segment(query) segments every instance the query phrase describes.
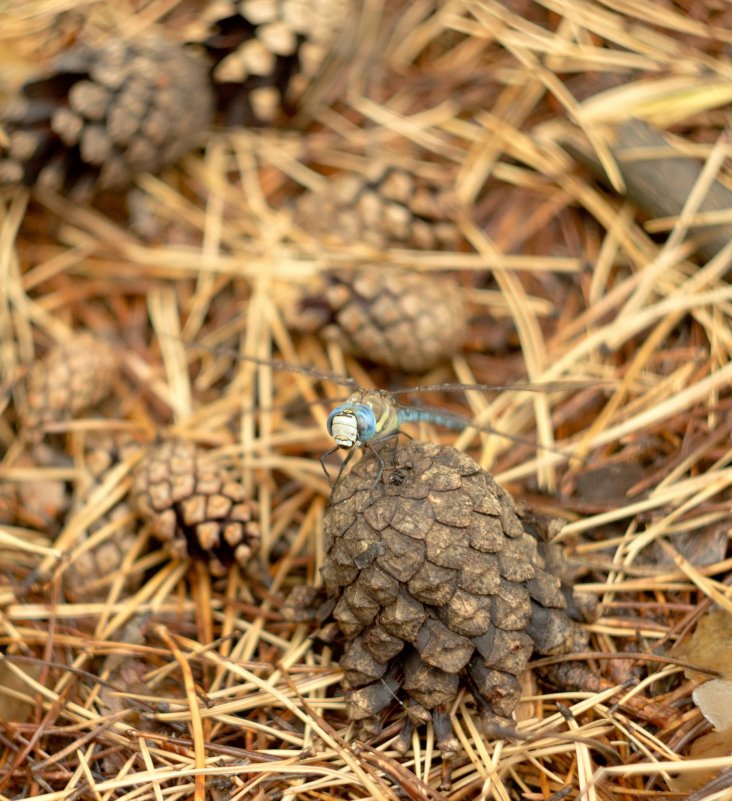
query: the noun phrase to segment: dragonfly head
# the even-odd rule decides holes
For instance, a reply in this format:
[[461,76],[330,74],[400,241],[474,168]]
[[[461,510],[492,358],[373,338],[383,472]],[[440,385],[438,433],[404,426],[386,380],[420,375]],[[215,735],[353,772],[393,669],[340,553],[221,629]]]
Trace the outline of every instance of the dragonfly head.
[[366,405],[358,403],[354,404],[345,403],[332,410],[327,419],[327,431],[334,439],[338,447],[349,448],[367,441],[376,434],[376,420],[373,410]]

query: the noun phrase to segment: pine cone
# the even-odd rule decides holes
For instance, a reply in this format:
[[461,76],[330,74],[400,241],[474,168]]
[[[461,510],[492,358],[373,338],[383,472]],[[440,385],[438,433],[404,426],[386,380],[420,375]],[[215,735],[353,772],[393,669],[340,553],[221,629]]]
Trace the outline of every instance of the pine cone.
[[[64,571],[63,577],[67,588],[73,593],[83,592],[86,598],[103,598],[109,590],[110,578],[119,568],[136,539],[137,535],[135,527],[129,523],[123,523],[121,519],[131,515],[132,510],[127,500],[122,500],[92,522],[84,532],[83,539],[88,540],[103,527],[115,521],[120,521],[114,532],[92,548],[84,551],[73,560]],[[90,436],[85,442],[87,453],[85,463],[89,472],[85,484],[77,490],[73,506],[79,508],[86,505],[90,496],[103,482],[111,469],[121,462],[132,459],[142,448],[137,441],[125,434],[103,434]],[[140,575],[127,579],[125,590],[133,591],[140,586]]]
[[226,123],[230,125],[272,124],[282,112],[290,113],[327,57],[335,39],[355,9],[356,0],[225,0],[218,3],[211,3],[197,26],[208,30],[200,38],[214,64],[213,75],[218,101]]
[[48,76],[25,83],[19,96],[11,101],[0,117],[8,136],[8,147],[0,162],[0,183],[21,182],[30,185],[37,182],[64,190],[117,189],[126,187],[137,173],[158,171],[187,152],[210,124],[212,99],[205,65],[175,44],[154,34],[129,41],[113,40],[98,48],[81,45],[61,55],[51,63]]
[[79,334],[55,347],[39,362],[34,363],[30,370],[27,381],[26,407],[20,410],[21,423],[30,442],[39,442],[43,436],[45,426],[69,420],[103,400],[110,391],[116,374],[117,357],[111,345],[88,334]]
[[459,286],[453,281],[422,274],[383,270],[375,266],[351,272],[337,273],[333,271],[323,273],[302,292],[289,316],[292,327],[312,332],[317,331],[325,338],[332,338],[342,343],[344,349],[377,363],[411,372],[425,372],[460,349],[467,332],[467,313]]
[[[335,487],[324,521],[326,558],[321,569],[327,593],[338,600],[332,612],[347,640],[341,664],[344,671],[349,715],[355,720],[371,720],[392,700],[401,675],[401,688],[424,719],[427,710],[439,712],[453,702],[461,686],[469,689],[487,718],[509,719],[521,695],[518,679],[533,651],[543,654],[565,653],[582,642],[583,633],[569,619],[556,564],[546,565],[535,536],[526,530],[510,497],[474,460],[452,448],[412,441],[399,445],[395,466],[384,469],[380,483],[374,485],[380,465],[369,452]],[[441,727],[443,749],[452,750],[455,741]]]
[[35,442],[33,448],[18,453],[11,463],[13,468],[27,471],[27,476],[20,480],[5,484],[0,482],[0,520],[11,525],[21,526],[42,531],[48,536],[52,537],[56,535],[62,526],[71,502],[71,494],[67,482],[38,468],[68,467],[68,460],[55,448],[46,443]]
[[456,207],[456,200],[452,193],[424,178],[395,167],[376,163],[366,175],[354,172],[330,177],[322,190],[306,192],[297,199],[294,208],[294,221],[305,231],[335,245],[350,245],[363,242],[381,249],[391,245],[429,250],[456,250],[461,240],[460,233],[452,220]]
[[208,561],[212,574],[221,575],[235,562],[243,567],[247,565],[259,544],[259,530],[254,519],[254,504],[245,499],[241,483],[232,472],[211,459],[207,452],[188,441],[176,440],[154,445],[135,469],[133,477],[132,502],[137,511],[151,526],[153,534],[165,543],[173,555]]

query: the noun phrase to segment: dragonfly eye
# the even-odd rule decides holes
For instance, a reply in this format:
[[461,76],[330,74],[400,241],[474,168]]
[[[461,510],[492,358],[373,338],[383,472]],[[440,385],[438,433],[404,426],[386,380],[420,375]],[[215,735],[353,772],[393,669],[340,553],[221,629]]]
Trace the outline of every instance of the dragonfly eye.
[[359,441],[366,442],[372,438],[376,433],[376,419],[373,411],[369,406],[363,405],[360,405],[354,408],[355,416],[356,414]]

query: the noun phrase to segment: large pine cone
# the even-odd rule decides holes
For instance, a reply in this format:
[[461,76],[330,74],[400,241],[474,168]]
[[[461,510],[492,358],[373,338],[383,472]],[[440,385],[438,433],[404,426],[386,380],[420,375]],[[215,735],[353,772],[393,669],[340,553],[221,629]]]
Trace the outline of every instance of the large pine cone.
[[[326,559],[321,570],[327,593],[337,601],[332,612],[348,642],[340,664],[344,670],[349,714],[353,720],[372,721],[401,688],[411,701],[413,716],[425,720],[428,710],[439,714],[454,701],[461,686],[469,689],[484,714],[503,721],[510,718],[520,698],[519,677],[532,653],[555,654],[567,652],[582,643],[583,632],[570,620],[558,570],[557,551],[538,541],[533,520],[525,524],[507,493],[471,458],[452,448],[412,441],[399,445],[395,466],[387,465],[378,484],[374,484],[381,465],[369,452],[334,490],[324,522]],[[445,733],[444,718],[435,725],[444,750],[455,748],[455,740]]]
[[453,281],[427,275],[388,270],[375,266],[353,271],[323,273],[302,291],[290,316],[293,328],[318,333],[325,338],[338,340],[346,350],[380,364],[412,372],[424,372],[459,351],[466,337],[468,313],[459,286]]
[[83,411],[99,403],[110,391],[117,372],[117,357],[111,345],[88,334],[81,333],[55,347],[41,360],[33,364],[28,374],[26,405],[19,412],[25,435],[34,443],[43,437],[45,426],[72,419]]
[[350,245],[365,243],[380,248],[398,246],[430,250],[456,250],[462,238],[452,219],[457,206],[454,194],[429,180],[392,166],[376,163],[366,175],[354,172],[330,177],[322,190],[305,192],[295,203],[294,221],[304,230],[336,245]]
[[174,440],[151,446],[146,455],[136,467],[133,476],[132,501],[137,511],[151,526],[152,533],[163,541],[174,556],[206,560],[213,574],[222,575],[234,562],[246,567],[259,545],[259,530],[255,519],[254,503],[245,499],[242,485],[233,472],[213,460],[207,452],[189,441]]
[[198,24],[205,32],[200,38],[214,64],[213,75],[219,105],[226,123],[232,125],[272,124],[282,112],[290,113],[328,55],[333,42],[355,10],[357,0],[226,0],[210,4]]
[[157,172],[190,150],[211,122],[212,96],[206,66],[178,45],[154,34],[128,41],[112,40],[100,48],[81,45],[60,55],[51,63],[48,76],[27,82],[0,115],[8,137],[8,146],[0,162],[0,183],[21,182],[29,185],[38,182],[63,190],[117,189],[126,187],[135,175],[146,171]]

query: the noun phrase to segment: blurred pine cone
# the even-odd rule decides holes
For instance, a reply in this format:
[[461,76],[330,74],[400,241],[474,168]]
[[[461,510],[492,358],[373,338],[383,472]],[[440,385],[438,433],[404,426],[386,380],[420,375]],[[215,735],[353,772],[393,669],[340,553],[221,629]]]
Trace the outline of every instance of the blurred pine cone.
[[459,351],[466,337],[468,315],[459,286],[453,281],[423,274],[394,271],[375,266],[341,273],[330,271],[322,273],[302,291],[288,315],[291,326],[296,329],[319,333],[323,337],[338,340],[346,350],[377,363],[411,372],[424,372]]
[[[96,545],[81,552],[64,571],[63,577],[67,590],[74,594],[83,593],[85,598],[101,598],[107,594],[114,573],[118,570],[137,537],[136,527],[131,522],[132,509],[127,500],[121,500],[90,523],[83,533],[83,540],[87,541],[105,526],[116,523],[112,533]],[[103,433],[90,435],[85,442],[87,475],[83,484],[76,488],[72,507],[77,510],[89,505],[92,495],[106,479],[112,469],[122,462],[131,460],[142,451],[140,443],[128,435]],[[129,592],[139,588],[141,575],[127,578],[124,590]]]
[[117,372],[117,358],[112,345],[83,332],[54,347],[42,360],[32,364],[27,379],[27,393],[25,406],[18,411],[26,437],[32,442],[38,442],[43,438],[45,426],[69,420],[103,400],[110,391]]
[[152,533],[166,544],[171,553],[181,558],[188,556],[208,562],[212,573],[222,575],[235,562],[243,567],[247,565],[259,545],[259,529],[254,519],[255,511],[253,502],[246,500],[241,482],[232,471],[212,460],[208,453],[189,441],[175,440],[152,445],[133,473],[132,502],[139,514],[150,524]]
[[[467,688],[486,717],[504,722],[510,718],[520,698],[519,677],[533,651],[543,654],[565,653],[583,642],[583,632],[570,621],[555,559],[559,551],[539,549],[534,525],[525,526],[510,497],[474,460],[452,448],[412,441],[399,445],[395,467],[386,467],[379,484],[373,485],[379,469],[378,460],[369,452],[335,487],[324,521],[326,558],[321,570],[327,594],[338,600],[332,612],[347,640],[342,659],[350,718],[370,724],[401,688],[411,701],[412,717],[423,720],[431,713],[444,713],[462,687]],[[457,746],[442,718],[434,722],[443,751]],[[551,555],[548,565],[542,553]]]
[[225,123],[231,125],[272,124],[282,112],[291,113],[307,87],[320,69],[331,50],[334,41],[348,20],[352,19],[358,0],[222,0],[208,4],[197,26],[201,30],[198,39],[204,46],[213,64],[213,75],[218,101]]
[[354,172],[329,177],[321,190],[305,192],[296,201],[294,207],[294,221],[305,231],[335,245],[349,245],[364,243],[380,248],[394,245],[427,250],[457,250],[462,238],[453,220],[458,203],[452,192],[425,178],[396,167],[375,163],[366,175]]
[[190,150],[211,122],[212,97],[205,64],[174,43],[154,34],[128,41],[112,40],[100,47],[80,45],[58,56],[50,65],[47,76],[28,81],[0,114],[0,121],[5,127],[8,143],[0,160],[0,183],[40,183],[62,190],[118,189],[126,187],[139,172],[157,172]]
[[71,502],[71,495],[67,481],[43,470],[44,467],[69,467],[66,458],[50,445],[36,441],[31,449],[16,454],[12,461],[12,469],[19,469],[27,474],[20,480],[6,483],[0,479],[0,523],[24,527],[41,531],[47,536],[52,537],[57,534],[63,524]]

